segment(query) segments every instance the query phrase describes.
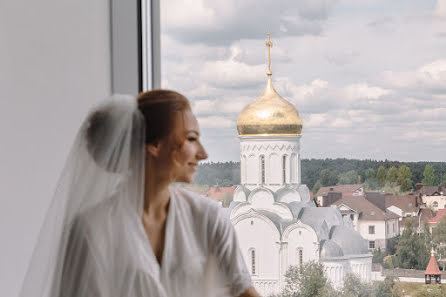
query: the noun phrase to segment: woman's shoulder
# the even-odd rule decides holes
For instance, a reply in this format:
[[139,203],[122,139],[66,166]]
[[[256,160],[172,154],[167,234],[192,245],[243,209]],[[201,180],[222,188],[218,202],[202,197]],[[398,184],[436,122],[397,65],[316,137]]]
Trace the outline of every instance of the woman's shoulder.
[[87,208],[83,211],[79,212],[74,219],[74,223],[87,229],[91,232],[98,231],[102,231],[96,229],[101,229],[105,226],[105,222],[111,221],[106,219],[114,216],[112,214],[117,211],[118,203],[118,196],[112,196],[107,199],[100,202],[92,206]]

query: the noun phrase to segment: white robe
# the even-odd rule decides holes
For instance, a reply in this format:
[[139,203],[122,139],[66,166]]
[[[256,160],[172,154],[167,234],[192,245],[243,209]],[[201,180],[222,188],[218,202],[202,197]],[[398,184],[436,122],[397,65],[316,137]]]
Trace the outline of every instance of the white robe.
[[[118,197],[114,197],[106,202],[88,211],[77,220],[71,230],[68,255],[65,259],[60,296],[99,297],[161,297],[238,296],[252,286],[250,276],[241,254],[234,229],[228,216],[219,204],[210,199],[180,188],[169,187],[170,201],[166,225],[164,250],[160,266],[155,256],[142,224],[141,218],[136,217],[129,221],[121,216],[123,206]],[[77,280],[78,274],[82,276],[80,281]],[[70,259],[79,259],[70,263]]]

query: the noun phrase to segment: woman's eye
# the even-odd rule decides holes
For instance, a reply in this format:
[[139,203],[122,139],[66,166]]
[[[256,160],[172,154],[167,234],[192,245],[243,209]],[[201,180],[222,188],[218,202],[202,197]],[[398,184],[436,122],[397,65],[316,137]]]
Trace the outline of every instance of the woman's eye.
[[191,141],[195,141],[198,139],[194,137],[189,137],[188,140]]

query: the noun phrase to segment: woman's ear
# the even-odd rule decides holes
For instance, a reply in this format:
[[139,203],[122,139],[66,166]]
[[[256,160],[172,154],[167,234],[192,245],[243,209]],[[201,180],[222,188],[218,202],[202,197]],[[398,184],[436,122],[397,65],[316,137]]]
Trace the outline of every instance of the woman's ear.
[[160,148],[160,144],[161,143],[157,142],[154,144],[147,144],[146,147],[146,152],[152,156],[154,157],[158,157],[159,156]]

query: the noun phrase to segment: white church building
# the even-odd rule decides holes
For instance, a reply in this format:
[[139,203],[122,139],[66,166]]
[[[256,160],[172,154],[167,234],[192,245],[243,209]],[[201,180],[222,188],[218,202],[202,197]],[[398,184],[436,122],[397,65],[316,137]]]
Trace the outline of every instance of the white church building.
[[266,89],[260,97],[243,109],[238,118],[237,127],[240,140],[241,184],[236,188],[230,208],[230,217],[235,229],[246,262],[251,273],[254,285],[262,296],[277,293],[284,287],[284,275],[289,265],[301,265],[308,261],[318,261],[323,263],[328,277],[332,284],[337,287],[343,285],[344,276],[349,273],[355,273],[365,281],[371,281],[371,270],[372,256],[369,252],[365,240],[352,227],[351,221],[343,221],[340,211],[334,207],[316,207],[306,185],[301,184],[300,145],[302,121],[297,109],[278,94],[272,84],[270,66],[270,49],[272,45],[268,35],[267,45],[269,58]]

